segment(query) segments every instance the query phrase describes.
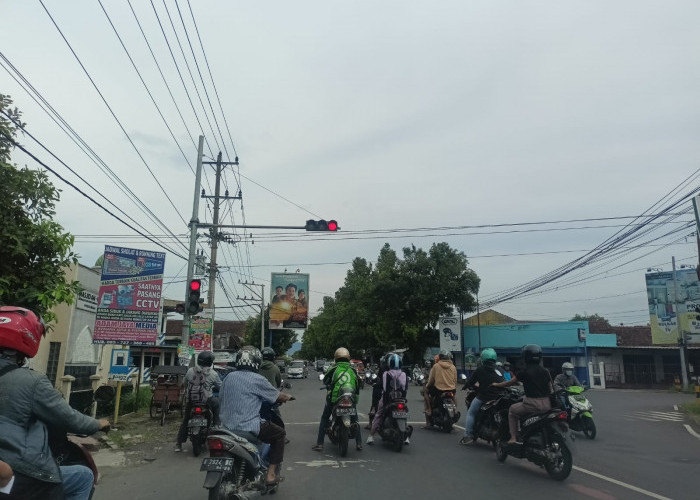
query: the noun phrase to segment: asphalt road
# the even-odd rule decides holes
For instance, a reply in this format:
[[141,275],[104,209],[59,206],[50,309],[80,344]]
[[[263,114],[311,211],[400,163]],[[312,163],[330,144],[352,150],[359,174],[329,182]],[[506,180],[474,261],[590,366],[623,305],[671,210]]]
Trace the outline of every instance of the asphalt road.
[[[550,498],[611,500],[664,499],[699,499],[700,438],[694,436],[683,426],[691,422],[673,408],[692,396],[649,391],[590,391],[586,393],[593,405],[599,435],[592,442],[580,435],[571,445],[574,456],[574,470],[565,482],[551,480],[544,470],[528,462],[509,457],[504,464],[497,463],[492,447],[485,444],[466,447],[457,445],[463,429],[455,429],[451,434],[422,430],[422,402],[418,387],[411,386],[408,400],[415,429],[411,443],[400,454],[393,452],[378,439],[376,444],[357,452],[353,446],[343,460],[327,439],[324,453],[312,451],[325,393],[319,390],[320,383],[312,371],[308,379],[293,381],[291,392],[298,398],[284,406],[283,413],[291,443],[286,447],[283,465],[285,479],[276,495],[278,499],[311,499],[356,500],[367,495],[392,498],[457,498],[492,499],[517,498],[521,500]],[[95,496],[96,500],[206,499],[206,491],[201,486],[205,475],[199,469],[201,458],[194,458],[187,443],[184,453],[173,453],[171,443],[154,449],[152,462],[124,467],[101,467],[102,480]],[[358,410],[366,416],[370,399],[370,388],[364,388]],[[460,409],[464,415],[464,393],[459,391]]]

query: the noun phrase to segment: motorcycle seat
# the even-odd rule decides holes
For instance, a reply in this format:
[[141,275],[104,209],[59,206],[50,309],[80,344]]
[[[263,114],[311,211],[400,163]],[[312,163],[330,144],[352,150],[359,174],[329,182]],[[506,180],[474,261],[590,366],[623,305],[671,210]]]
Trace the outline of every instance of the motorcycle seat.
[[233,432],[227,429],[223,428],[218,428],[210,431],[209,435],[222,434],[234,437],[235,438],[242,438],[246,440],[252,444],[257,445],[261,444],[259,438],[251,433],[243,431],[239,431]]

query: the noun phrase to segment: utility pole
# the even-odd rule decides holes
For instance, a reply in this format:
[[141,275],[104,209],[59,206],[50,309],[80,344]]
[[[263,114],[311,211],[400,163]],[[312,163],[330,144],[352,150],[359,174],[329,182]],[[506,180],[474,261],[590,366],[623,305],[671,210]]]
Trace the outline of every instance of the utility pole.
[[[261,352],[264,347],[264,305],[264,284],[256,284],[255,282],[251,283],[245,282],[241,282],[239,279],[239,283],[242,284],[251,291],[252,294],[257,296],[257,299],[260,300],[261,327],[261,347],[260,345]],[[250,287],[252,286],[260,286],[261,290],[260,295]],[[255,300],[254,296],[250,298],[242,297],[238,297],[239,300]],[[270,332],[270,348],[272,345],[272,332]]]
[[677,279],[676,270],[675,257],[672,257],[672,265],[674,289],[675,299],[676,319],[678,331],[678,340],[680,356],[682,383],[684,390],[688,390],[688,380],[685,350],[686,343],[683,331],[681,327],[681,320],[680,316],[681,312],[681,303]]
[[[196,174],[192,215],[189,225],[190,231],[190,242],[187,272],[187,280],[185,288],[185,296],[184,303],[187,304],[189,291],[189,282],[193,279],[196,254],[196,247],[197,233],[199,221],[198,215],[199,209],[199,201],[201,182],[202,162],[203,156],[204,136],[200,135],[199,138]],[[183,325],[182,329],[181,342],[183,346],[187,346],[189,342],[190,318],[186,306],[183,315]]]

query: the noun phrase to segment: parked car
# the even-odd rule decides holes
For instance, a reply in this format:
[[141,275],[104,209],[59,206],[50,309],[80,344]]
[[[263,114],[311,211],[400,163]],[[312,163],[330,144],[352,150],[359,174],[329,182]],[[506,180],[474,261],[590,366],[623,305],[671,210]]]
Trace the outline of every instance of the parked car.
[[292,378],[308,378],[308,369],[303,361],[293,361],[291,365],[287,369],[287,377],[291,379]]

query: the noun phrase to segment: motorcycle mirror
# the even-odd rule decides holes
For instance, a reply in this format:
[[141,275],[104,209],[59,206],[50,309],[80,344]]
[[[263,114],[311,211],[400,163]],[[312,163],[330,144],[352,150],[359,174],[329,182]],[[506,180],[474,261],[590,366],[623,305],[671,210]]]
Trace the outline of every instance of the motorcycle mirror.
[[284,388],[289,389],[292,387],[290,383],[288,382],[284,382],[283,385]]
[[465,381],[467,380],[467,378],[465,374],[463,372],[460,376],[460,380]]
[[322,381],[323,381],[324,377],[324,375],[323,374],[319,374],[319,380]]

